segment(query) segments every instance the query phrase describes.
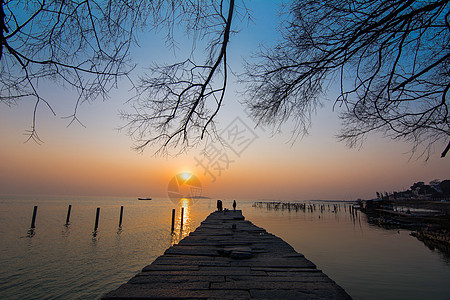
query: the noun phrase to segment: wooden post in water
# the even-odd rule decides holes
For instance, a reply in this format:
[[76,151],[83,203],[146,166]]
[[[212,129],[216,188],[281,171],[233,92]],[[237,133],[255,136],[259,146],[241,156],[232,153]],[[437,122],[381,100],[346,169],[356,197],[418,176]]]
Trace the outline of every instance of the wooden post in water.
[[123,226],[122,225],[123,215],[123,206],[121,206],[120,213],[119,223],[119,227]]
[[184,211],[184,207],[182,207],[181,210],[181,217],[180,230],[182,230],[183,224]]
[[100,208],[97,208],[96,212],[96,216],[95,223],[94,232],[96,232],[98,228],[99,216],[100,212]]
[[71,209],[71,205],[69,205],[68,208],[66,220],[66,225],[68,225],[70,220]]
[[32,217],[31,228],[35,228],[35,223],[37,211],[38,206],[34,206],[33,213]]
[[175,216],[175,209],[172,209],[172,216],[171,229],[172,234],[174,230]]

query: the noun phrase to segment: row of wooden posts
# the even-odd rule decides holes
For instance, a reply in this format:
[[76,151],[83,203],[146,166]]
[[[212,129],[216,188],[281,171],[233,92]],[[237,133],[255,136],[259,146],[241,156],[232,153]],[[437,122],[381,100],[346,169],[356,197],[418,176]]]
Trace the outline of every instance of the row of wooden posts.
[[[287,210],[291,211],[292,210],[299,211],[307,212],[305,211],[311,212],[316,211],[316,204],[310,204],[298,202],[290,203],[292,202],[283,202],[279,201],[265,202],[259,201],[261,202],[254,202],[253,207],[263,208],[264,207],[270,210]],[[332,210],[332,212],[336,213],[341,210],[341,204],[327,204],[327,206],[324,204],[318,204],[317,207],[320,211],[320,212],[324,212],[328,206],[328,211]],[[357,208],[350,204],[348,205],[349,213],[353,215],[357,213]],[[347,206],[344,202],[343,206],[345,211],[347,210]]]
[[[34,206],[31,224],[31,229],[35,229],[37,212],[38,206]],[[96,208],[96,213],[94,229],[94,233],[97,232],[99,222],[100,212],[100,207]],[[69,225],[71,212],[72,205],[69,205],[68,208],[65,226]],[[171,232],[174,232],[175,226],[175,209],[172,209],[172,215]],[[120,210],[119,227],[120,229],[122,226],[123,216],[123,212],[124,206],[121,206]],[[180,229],[182,230],[183,226],[184,212],[184,207],[182,207],[181,210],[181,214]]]

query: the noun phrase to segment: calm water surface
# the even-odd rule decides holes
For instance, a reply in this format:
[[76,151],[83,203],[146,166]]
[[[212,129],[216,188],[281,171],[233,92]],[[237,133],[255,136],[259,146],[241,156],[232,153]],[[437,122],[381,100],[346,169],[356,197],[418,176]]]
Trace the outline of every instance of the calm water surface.
[[[183,231],[179,226],[180,208],[167,199],[155,199],[151,201],[139,201],[134,198],[64,197],[36,197],[0,196],[0,299],[97,299],[104,293],[124,283],[166,250],[170,246],[196,228],[216,206],[214,200],[199,200],[193,205],[186,207]],[[450,260],[438,252],[429,249],[414,237],[409,236],[409,231],[386,230],[368,225],[363,214],[354,219],[342,203],[339,211],[312,212],[271,210],[252,207],[252,200],[238,200],[238,208],[242,209],[246,218],[288,242],[299,252],[303,254],[340,285],[355,299],[450,299]],[[177,217],[175,234],[170,233],[171,209],[176,207]],[[98,235],[93,236],[96,207],[101,207]],[[29,232],[34,204],[38,206],[35,232]],[[73,205],[69,225],[65,226],[68,204]],[[120,208],[124,205],[123,228],[118,227]],[[231,207],[232,200],[224,200],[224,207]]]

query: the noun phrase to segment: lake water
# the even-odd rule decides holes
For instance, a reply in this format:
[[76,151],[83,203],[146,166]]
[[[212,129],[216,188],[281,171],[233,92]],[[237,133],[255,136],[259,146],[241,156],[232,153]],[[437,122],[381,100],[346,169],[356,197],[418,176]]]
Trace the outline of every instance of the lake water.
[[[215,200],[198,200],[192,205],[186,206],[183,232],[179,227],[180,208],[168,199],[155,199],[151,201],[139,201],[134,198],[0,196],[0,299],[97,299],[104,293],[117,287],[132,277],[172,245],[197,227],[215,207]],[[341,286],[355,299],[450,299],[450,261],[448,257],[434,250],[429,249],[406,231],[387,230],[369,225],[364,215],[360,214],[355,218],[348,212],[348,205],[340,204],[340,210],[327,209],[323,212],[269,210],[264,208],[252,207],[253,200],[238,200],[238,209],[242,209],[244,216],[255,224],[282,238],[310,260]],[[38,206],[35,232],[29,232],[34,204]],[[101,207],[98,233],[93,237],[96,207]],[[177,219],[175,233],[171,234],[171,208],[176,208]],[[65,226],[67,210],[69,203],[73,206],[69,225]],[[120,207],[124,205],[124,211],[122,228],[118,228]],[[232,200],[224,200],[224,206],[230,208]]]

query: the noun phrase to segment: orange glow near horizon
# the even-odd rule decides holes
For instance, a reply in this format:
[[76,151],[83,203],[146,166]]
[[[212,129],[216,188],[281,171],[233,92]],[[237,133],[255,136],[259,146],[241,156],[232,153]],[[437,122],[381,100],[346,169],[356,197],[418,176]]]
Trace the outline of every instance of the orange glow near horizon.
[[[155,157],[150,153],[140,154],[130,150],[129,139],[114,145],[114,140],[99,140],[81,135],[76,139],[49,139],[41,146],[31,143],[24,144],[21,137],[4,131],[2,137],[5,146],[0,149],[1,168],[0,173],[0,194],[84,195],[89,196],[134,196],[167,197],[170,191],[169,182],[179,174],[173,195],[176,199],[203,196],[223,198],[253,198],[297,200],[318,199],[353,199],[372,197],[376,191],[397,191],[409,188],[414,182],[421,181],[427,182],[436,179],[449,179],[450,159],[433,156],[426,164],[421,161],[410,161],[403,145],[375,139],[366,141],[365,148],[359,151],[350,149],[330,138],[322,140],[308,137],[291,147],[281,143],[276,143],[266,137],[260,137],[239,157],[223,150],[233,162],[219,172],[215,164],[205,171],[195,160],[202,158],[199,149],[174,157]],[[216,176],[214,181],[210,172]]]
[[[192,198],[191,204],[200,196],[234,199],[259,199],[304,200],[314,199],[351,200],[375,197],[375,192],[388,192],[408,189],[414,182],[450,179],[450,153],[443,160],[439,156],[449,141],[435,144],[429,160],[410,156],[411,145],[400,140],[392,141],[376,133],[369,135],[360,149],[350,149],[336,139],[341,123],[338,115],[340,110],[333,101],[340,93],[340,84],[330,82],[326,94],[311,117],[312,124],[308,136],[296,138],[296,120],[289,120],[278,127],[261,127],[250,117],[239,93],[244,87],[230,77],[230,82],[219,112],[214,118],[215,126],[207,129],[220,135],[232,128],[250,130],[255,134],[233,136],[234,150],[230,139],[224,144],[213,134],[202,139],[190,131],[188,139],[174,148],[167,148],[168,152],[160,151],[162,144],[151,144],[142,152],[133,151],[136,140],[130,139],[126,131],[126,121],[120,118],[119,111],[127,112],[134,111],[132,102],[126,100],[134,97],[131,87],[118,81],[118,88],[110,90],[108,102],[93,99],[77,108],[77,117],[82,124],[75,122],[68,126],[70,119],[60,118],[72,115],[78,96],[75,89],[68,89],[52,81],[41,81],[39,91],[52,106],[57,116],[42,103],[36,111],[33,99],[20,101],[10,107],[0,108],[0,194],[159,197],[169,198],[177,208],[180,203],[189,205],[184,199]],[[259,15],[232,40],[240,53],[252,53],[258,43],[276,41],[280,36],[274,25],[280,19],[271,10],[278,5],[273,1],[253,1],[253,7]],[[158,64],[177,59],[166,48],[155,45],[160,36],[147,35],[143,38],[141,47],[131,49],[136,65],[137,77],[151,61]],[[35,110],[36,128],[42,143],[26,142]],[[242,61],[231,59],[229,67],[239,73]],[[206,157],[206,150],[215,152]],[[142,140],[152,137],[143,135]],[[240,122],[233,123],[238,117]]]

